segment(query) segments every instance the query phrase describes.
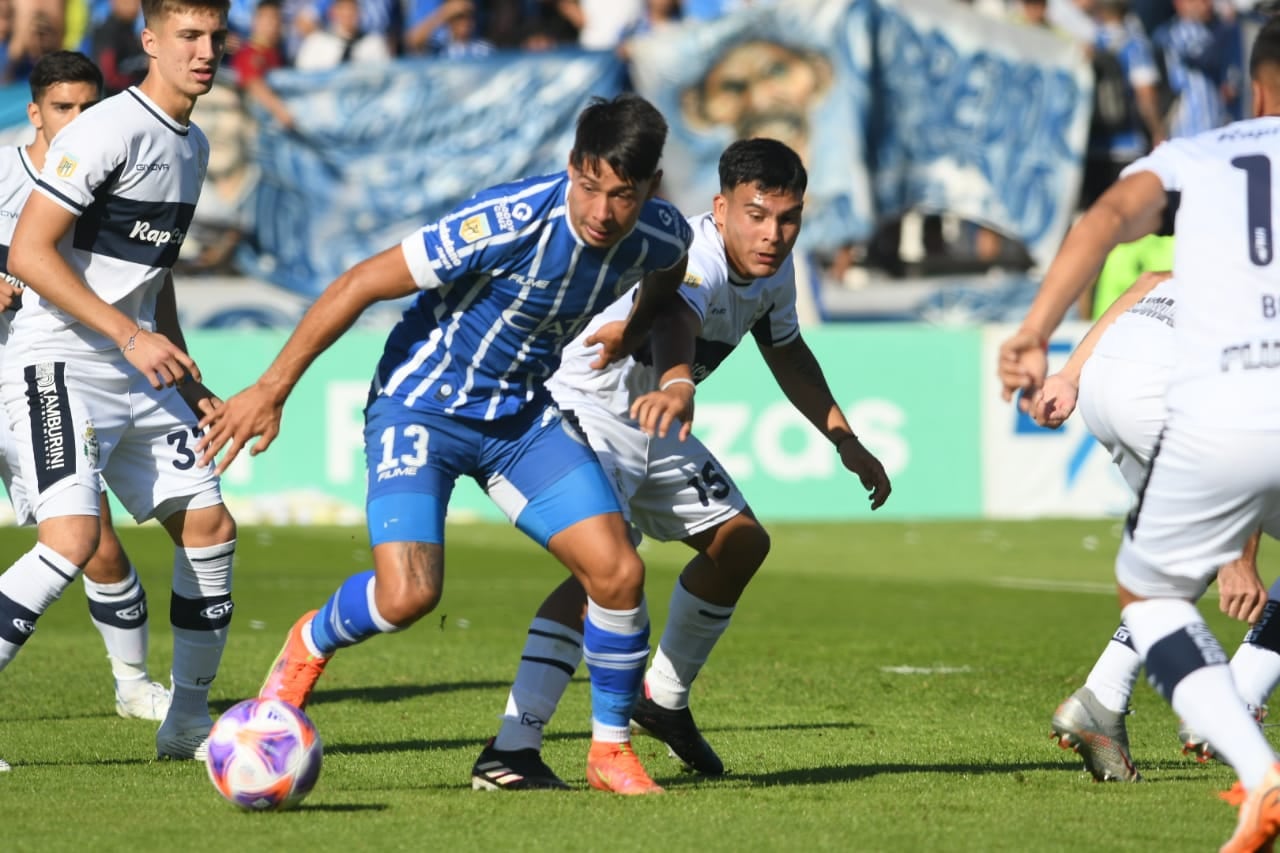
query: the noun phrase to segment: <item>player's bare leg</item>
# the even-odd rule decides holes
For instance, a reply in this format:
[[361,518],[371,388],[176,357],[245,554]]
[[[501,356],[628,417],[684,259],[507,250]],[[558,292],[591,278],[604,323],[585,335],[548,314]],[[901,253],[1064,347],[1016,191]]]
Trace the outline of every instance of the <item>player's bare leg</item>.
[[221,502],[195,509],[160,507],[156,513],[175,544],[170,614],[173,636],[172,703],[157,733],[157,756],[180,759],[202,758],[212,723],[208,703],[209,690],[218,670],[232,615],[231,588],[236,532],[236,522]]
[[90,617],[103,639],[113,673],[116,712],[122,717],[160,721],[164,719],[172,696],[165,686],[150,679],[147,668],[149,630],[146,592],[115,531],[107,497],[104,491],[100,505],[100,535],[98,548],[83,570],[83,578]]

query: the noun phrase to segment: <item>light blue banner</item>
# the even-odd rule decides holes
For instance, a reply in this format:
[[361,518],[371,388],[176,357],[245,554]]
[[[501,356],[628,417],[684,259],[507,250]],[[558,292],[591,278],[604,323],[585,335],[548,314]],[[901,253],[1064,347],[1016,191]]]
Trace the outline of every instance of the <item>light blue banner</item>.
[[1040,263],[1048,262],[1066,230],[1077,196],[1091,101],[1091,72],[1071,43],[1044,30],[981,16],[953,0],[794,0],[700,25],[667,30],[633,43],[631,72],[636,88],[659,106],[673,126],[665,157],[667,195],[689,214],[708,208],[717,189],[716,161],[725,144],[737,138],[763,134],[785,140],[804,155],[811,173],[802,239],[807,247],[829,249],[870,238],[876,226],[911,208],[947,212],[988,225],[1022,240]]
[[613,54],[572,52],[539,54],[501,53],[485,59],[415,60],[375,66],[352,66],[321,74],[286,71],[272,73],[270,81],[297,120],[296,132],[284,133],[275,123],[265,120],[259,141],[260,183],[255,206],[256,246],[246,247],[240,258],[248,272],[300,293],[315,295],[347,267],[392,245],[484,187],[507,180],[564,169],[572,143],[576,116],[592,95],[611,96],[621,91],[626,69]]

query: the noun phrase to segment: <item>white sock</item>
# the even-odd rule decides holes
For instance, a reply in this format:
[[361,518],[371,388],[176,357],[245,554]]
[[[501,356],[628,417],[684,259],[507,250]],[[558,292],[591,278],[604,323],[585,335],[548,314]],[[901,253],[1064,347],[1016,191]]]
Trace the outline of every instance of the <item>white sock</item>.
[[208,717],[208,691],[217,673],[226,640],[232,609],[230,593],[235,544],[234,540],[219,545],[201,548],[179,548],[175,550],[173,585],[170,615],[174,646],[172,674],[173,694],[170,715],[191,717]]
[[112,584],[98,584],[87,577],[83,578],[91,619],[102,637],[112,666],[113,674],[117,682],[145,684],[147,680],[148,626],[145,591],[134,569],[130,566],[128,576],[122,581]]
[[671,595],[668,617],[660,643],[645,679],[649,695],[659,706],[670,709],[687,708],[689,690],[715,645],[726,629],[735,608],[711,604],[693,595],[678,581]]
[[1270,695],[1280,681],[1280,579],[1271,586],[1262,616],[1250,630],[1231,661],[1230,667],[1239,692],[1246,703],[1255,706],[1265,705]]
[[54,603],[74,580],[80,569],[51,548],[38,542],[32,549],[22,556],[0,576],[0,671],[15,657],[35,629],[37,619]]
[[505,713],[493,748],[508,751],[531,748],[541,750],[544,726],[550,721],[582,657],[583,634],[552,620],[536,617],[531,623],[515,680],[508,697]]
[[1277,758],[1236,691],[1225,654],[1193,603],[1176,599],[1152,599],[1132,603],[1123,609],[1124,620],[1131,632],[1135,645],[1145,662],[1150,680],[1190,728],[1204,736],[1217,754],[1233,767],[1247,791],[1260,782]]
[[1127,627],[1122,623],[1106,646],[1086,679],[1085,685],[1106,709],[1119,713],[1126,712],[1143,662],[1133,647]]

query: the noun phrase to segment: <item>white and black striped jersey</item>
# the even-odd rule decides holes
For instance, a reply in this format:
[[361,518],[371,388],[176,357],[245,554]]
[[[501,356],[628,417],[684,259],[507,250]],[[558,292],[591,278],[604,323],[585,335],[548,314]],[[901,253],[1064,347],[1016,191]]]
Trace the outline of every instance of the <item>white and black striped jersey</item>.
[[1173,273],[1179,283],[1177,317],[1174,333],[1176,361],[1166,399],[1171,417],[1182,415],[1203,425],[1250,429],[1280,429],[1280,264],[1276,257],[1276,229],[1280,224],[1280,188],[1275,185],[1280,160],[1280,117],[1264,117],[1238,122],[1191,137],[1170,140],[1126,168],[1125,175],[1147,171],[1160,178],[1175,211]]
[[[11,284],[22,287],[22,283],[9,274],[7,265],[9,248],[19,215],[37,179],[37,173],[26,153],[25,146],[0,147],[0,276]],[[0,363],[3,363],[3,350],[9,339],[10,327],[16,310],[0,311]]]
[[[78,219],[59,245],[60,253],[95,293],[149,330],[154,328],[155,298],[177,257],[198,200],[208,162],[209,144],[198,126],[178,124],[135,87],[109,98],[78,116],[55,137],[35,190],[77,215]],[[27,281],[29,287],[13,325],[12,338],[28,362],[41,357],[87,357],[112,360],[123,358],[112,341],[88,328],[39,297],[39,281]]]
[[[712,373],[749,332],[761,346],[780,346],[790,343],[800,335],[796,303],[795,271],[791,256],[772,277],[742,281],[729,268],[723,240],[710,211],[689,219],[694,236],[681,296],[702,321],[695,343],[693,377],[698,383]],[[557,400],[567,406],[580,399],[592,400],[617,414],[627,413],[634,398],[656,389],[657,380],[647,342],[632,356],[599,371],[591,367],[599,348],[586,346],[585,341],[601,324],[626,318],[637,291],[633,288],[601,313],[564,351],[561,366],[548,384]]]

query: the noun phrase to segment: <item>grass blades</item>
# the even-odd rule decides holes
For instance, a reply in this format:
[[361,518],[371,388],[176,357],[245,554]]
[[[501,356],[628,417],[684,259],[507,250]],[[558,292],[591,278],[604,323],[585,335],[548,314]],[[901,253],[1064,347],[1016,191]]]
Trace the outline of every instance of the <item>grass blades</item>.
[[[1075,755],[1058,749],[1048,736],[1050,714],[1083,679],[1118,623],[1111,568],[1120,529],[1114,521],[1084,522],[773,525],[773,549],[693,692],[696,716],[731,772],[718,781],[688,775],[652,740],[637,738],[637,750],[668,796],[628,799],[589,791],[582,776],[589,734],[589,694],[582,669],[549,729],[544,758],[577,790],[515,794],[471,792],[468,773],[484,739],[494,733],[530,618],[542,598],[564,575],[557,563],[511,528],[486,525],[449,527],[447,584],[441,608],[410,630],[344,651],[331,663],[308,709],[325,743],[325,764],[318,787],[295,813],[242,815],[218,798],[200,764],[155,762],[153,724],[114,716],[109,667],[77,583],[42,620],[32,641],[0,677],[0,753],[15,769],[0,776],[0,847],[6,851],[215,849],[546,850],[1196,850],[1211,849],[1231,835],[1235,812],[1213,796],[1235,779],[1223,764],[1198,765],[1179,754],[1173,712],[1142,683],[1129,722],[1133,755],[1146,781],[1136,785],[1093,784]],[[231,637],[212,696],[217,711],[255,693],[290,624],[303,610],[319,606],[345,576],[370,566],[363,528],[242,529]],[[147,587],[152,615],[151,674],[164,681],[171,650],[166,608],[171,548],[159,527],[126,528],[121,535]],[[657,645],[671,587],[688,554],[680,545],[647,545],[648,593]],[[1244,626],[1224,620],[1211,597],[1201,607],[1229,651],[1244,636]],[[0,557],[7,564],[31,545],[31,530],[2,530]]]

